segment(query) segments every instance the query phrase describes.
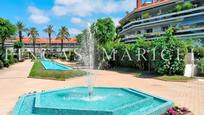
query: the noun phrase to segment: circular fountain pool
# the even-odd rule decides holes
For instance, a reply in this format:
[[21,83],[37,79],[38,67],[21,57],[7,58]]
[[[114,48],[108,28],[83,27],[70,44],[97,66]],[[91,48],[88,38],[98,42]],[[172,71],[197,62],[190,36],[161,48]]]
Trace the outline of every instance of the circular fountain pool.
[[45,92],[22,96],[19,100],[13,112],[14,115],[27,115],[31,114],[36,115],[132,115],[139,114],[143,115],[148,114],[159,114],[163,112],[168,108],[172,106],[172,102],[137,91],[132,89],[126,88],[108,88],[100,87],[94,88],[94,92],[92,96],[88,96],[88,87],[74,87],[72,88],[67,88],[59,90]]

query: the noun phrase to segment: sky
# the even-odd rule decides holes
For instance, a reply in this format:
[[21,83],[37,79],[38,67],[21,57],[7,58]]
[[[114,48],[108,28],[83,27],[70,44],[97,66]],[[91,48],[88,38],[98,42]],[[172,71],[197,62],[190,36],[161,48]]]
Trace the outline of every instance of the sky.
[[41,37],[47,37],[47,34],[43,32],[43,29],[47,27],[46,26],[50,24],[54,26],[55,34],[56,35],[58,31],[61,26],[65,26],[69,28],[69,31],[72,37],[76,35],[82,31],[83,29],[87,28],[88,23],[92,23],[98,19],[99,18],[111,17],[117,27],[118,23],[119,25],[118,21],[124,17],[126,13],[124,12],[128,11],[132,11],[136,6],[136,0],[1,0],[0,7],[0,17],[10,20],[14,25],[18,21],[22,21],[27,28],[33,27],[37,28],[39,32]]

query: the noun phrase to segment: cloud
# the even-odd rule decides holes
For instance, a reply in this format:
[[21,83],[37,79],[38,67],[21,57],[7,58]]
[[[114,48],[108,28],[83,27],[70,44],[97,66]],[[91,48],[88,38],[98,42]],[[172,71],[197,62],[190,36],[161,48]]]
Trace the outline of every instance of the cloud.
[[[87,1],[81,0],[55,0],[55,4],[53,8],[52,9],[53,13],[57,16],[61,16],[69,14],[72,15],[79,16],[83,17],[91,14],[94,10],[96,6],[94,5],[92,1],[94,0],[85,0]],[[62,9],[64,10],[61,10]]]
[[55,6],[52,8],[52,13],[53,11],[54,15],[59,16],[63,16],[67,14],[66,7],[62,6]]
[[72,17],[71,20],[72,23],[75,24],[82,24],[83,22],[80,18],[74,17]]
[[112,18],[113,21],[116,27],[120,25],[119,21],[122,19],[119,17],[116,18]]
[[33,22],[37,24],[45,24],[49,22],[50,20],[50,19],[47,15],[46,17],[46,13],[44,11],[37,8],[33,6],[29,6],[28,9],[29,13],[31,13],[29,17],[29,19]]
[[71,35],[76,35],[80,33],[81,31],[75,28],[70,28],[69,31]]
[[134,7],[135,9],[135,1],[133,0],[55,0],[55,3],[52,9],[52,11],[54,14],[54,15],[58,16],[71,15],[83,17],[91,15],[94,13],[102,13],[107,14],[121,12],[121,11],[123,12],[133,10]]
[[127,11],[132,11],[135,7],[136,9],[136,0],[122,0],[121,5],[121,10],[126,12]]

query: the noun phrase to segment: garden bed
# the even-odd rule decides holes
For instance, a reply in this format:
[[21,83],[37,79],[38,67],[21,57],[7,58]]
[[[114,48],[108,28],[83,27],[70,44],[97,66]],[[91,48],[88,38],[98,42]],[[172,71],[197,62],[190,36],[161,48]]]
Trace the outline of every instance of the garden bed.
[[70,78],[82,76],[87,74],[85,73],[87,72],[76,69],[64,71],[50,70],[45,70],[43,66],[39,61],[35,61],[34,65],[33,66],[31,72],[30,70],[29,78],[35,78],[44,79],[59,80],[65,80]]

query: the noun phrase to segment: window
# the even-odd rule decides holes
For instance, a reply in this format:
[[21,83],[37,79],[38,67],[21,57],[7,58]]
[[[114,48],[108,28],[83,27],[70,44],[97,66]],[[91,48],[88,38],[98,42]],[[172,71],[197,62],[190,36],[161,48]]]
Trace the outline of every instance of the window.
[[146,29],[146,33],[152,33],[153,31],[153,29]]
[[170,26],[163,26],[162,29],[162,31],[166,31],[169,27]]

